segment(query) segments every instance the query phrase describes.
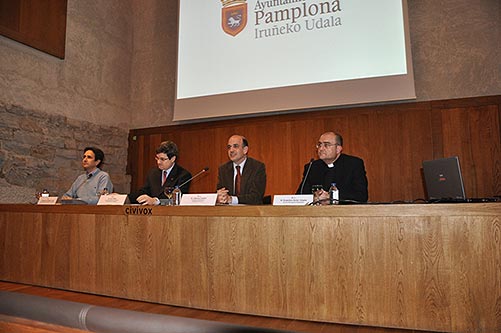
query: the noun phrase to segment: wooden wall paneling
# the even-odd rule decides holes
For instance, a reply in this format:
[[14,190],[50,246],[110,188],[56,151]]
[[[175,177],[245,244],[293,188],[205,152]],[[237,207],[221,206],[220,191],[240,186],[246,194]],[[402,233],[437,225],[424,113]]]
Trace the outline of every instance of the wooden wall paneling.
[[191,172],[193,177],[205,167],[209,167],[209,170],[196,178],[191,183],[190,188],[190,192],[195,193],[210,193],[215,192],[217,179],[217,169],[221,160],[226,157],[226,151],[224,148],[226,145],[226,141],[220,143],[216,138],[216,133],[218,128],[210,128],[182,131],[178,131],[179,142],[176,141],[180,148],[180,164],[185,168]]
[[470,128],[471,136],[472,157],[474,162],[475,172],[474,176],[475,188],[475,192],[471,195],[474,197],[482,197],[491,196],[495,194],[501,195],[501,138],[500,134],[501,128],[500,124],[499,109],[497,105],[491,105],[477,108],[468,108],[467,112],[468,116],[468,123]]
[[144,164],[146,169],[149,169],[156,166],[156,162],[155,158],[156,154],[155,152],[157,148],[161,143],[162,142],[168,140],[173,140],[168,136],[167,136],[162,133],[155,133],[157,134],[153,134],[148,137],[149,142],[148,143],[147,148],[144,153],[143,160],[145,164]]
[[[357,259],[353,267],[355,275],[350,287],[355,301],[357,313],[357,322],[368,320],[381,323],[389,320],[375,306],[379,301],[384,300],[384,310],[393,313],[395,322],[406,322],[415,327],[419,326],[417,317],[419,293],[414,284],[409,282],[406,277],[411,276],[420,276],[421,265],[417,259],[420,254],[417,245],[419,237],[413,229],[419,226],[419,220],[409,216],[408,223],[403,223],[399,218],[391,217],[376,218],[358,221],[358,236],[345,246],[351,247],[351,255],[355,255]],[[379,284],[388,286],[380,289],[366,288],[367,285]],[[391,263],[380,259],[384,257],[392,257]],[[348,277],[351,272],[347,272]],[[354,315],[346,312],[350,316]]]
[[[289,184],[278,189],[270,188],[270,193],[277,194],[288,194],[295,193],[301,183],[303,173],[305,164],[309,163],[310,159],[318,159],[315,146],[318,141],[319,136],[324,132],[326,127],[322,118],[315,117],[309,118],[303,118],[296,120],[289,121],[290,139],[286,144],[291,146],[291,155],[283,158],[288,158],[291,171],[291,175],[288,180],[284,180],[284,184]],[[273,178],[275,174],[270,174],[269,177]]]
[[20,1],[6,0],[0,0],[0,33],[3,34],[5,29],[16,32],[20,31],[19,30],[20,19],[21,3]]
[[5,36],[60,58],[64,60],[65,54],[66,28],[67,0],[30,1],[28,0],[0,0],[0,9],[6,13],[0,16],[0,33]]
[[369,125],[363,136],[367,143],[366,154],[363,158],[365,162],[369,181],[369,200],[377,202],[399,200],[413,200],[424,197],[424,189],[420,172],[422,160],[431,158],[431,144],[432,140],[430,132],[422,129],[429,128],[430,118],[430,113],[426,110],[404,108],[380,112],[374,112],[369,115]]
[[[301,138],[300,134],[292,130],[293,126],[292,122],[281,122],[280,128],[274,128],[272,122],[268,125],[274,136],[268,139],[268,142],[263,143],[263,160],[266,164],[267,170],[267,195],[295,193],[302,178],[303,164],[308,163],[311,157],[306,157],[311,155],[309,151],[314,148],[309,146],[308,142]],[[306,154],[302,151],[299,151],[298,147],[305,150]]]
[[492,332],[499,328],[499,314],[496,305],[501,296],[499,263],[501,258],[499,203],[486,204],[386,205],[366,205],[363,210],[352,206],[319,207],[152,207],[152,216],[124,215],[124,209],[136,207],[50,207],[11,205],[0,206],[0,231],[5,231],[2,248],[0,279],[147,301],[225,311],[321,321],[454,332]]
[[[378,262],[382,267],[383,271],[381,275],[382,282],[393,287],[386,289],[384,295],[390,305],[388,310],[395,314],[396,318],[399,323],[408,322],[416,325],[418,309],[421,305],[414,303],[419,291],[415,283],[411,283],[407,278],[410,276],[418,276],[421,272],[421,266],[419,261],[415,261],[411,259],[419,252],[418,239],[420,232],[415,230],[414,227],[418,222],[418,218],[409,217],[406,222],[401,219],[397,219],[392,223],[389,218],[382,222],[389,224],[384,234],[375,236],[376,239],[384,240],[385,245],[382,249],[380,255],[387,256],[393,258],[393,263],[381,262],[375,253],[371,257],[375,266]],[[367,290],[371,295],[371,299],[377,296],[377,291]],[[373,274],[364,270],[364,274],[370,276]],[[369,309],[373,312],[378,312],[374,309]]]
[[[155,228],[150,218],[144,218],[140,221],[137,217],[133,216],[123,228],[115,224],[114,229],[120,229],[121,237],[116,259],[122,261],[113,267],[115,274],[120,276],[119,281],[126,287],[123,291],[125,297],[138,297],[144,300],[156,290],[158,294],[161,290],[156,282],[158,277],[164,276],[164,269],[155,267],[153,253],[157,254],[156,249],[158,244],[152,236],[153,231],[160,238],[156,241],[163,241],[168,245],[172,245],[171,237],[176,233],[168,236],[163,228]],[[169,249],[172,256],[179,255],[175,247]],[[171,264],[169,255],[163,258],[168,266]],[[109,242],[108,246],[113,246],[113,242]],[[174,268],[181,263],[176,262]],[[170,279],[173,274],[165,280]],[[160,258],[164,257],[160,254]]]
[[[95,291],[104,295],[114,294],[120,297],[126,297],[129,290],[134,287],[127,284],[129,261],[127,249],[134,246],[127,242],[127,232],[129,223],[126,216],[113,216],[108,216],[109,220],[105,223],[99,223],[95,225],[95,236],[88,234],[90,238],[89,243],[95,237],[95,257],[90,259],[94,261],[95,271],[87,276],[90,280],[94,275],[94,281],[83,280],[82,282],[85,286],[85,291],[89,291],[90,287],[95,285]],[[82,256],[83,252],[78,255]],[[81,228],[85,228],[84,224]]]
[[65,58],[66,24],[67,0],[50,0],[48,1],[22,1],[21,18],[21,27],[23,34],[27,39],[24,41],[29,45],[60,58]]
[[[99,293],[134,299],[153,300],[169,304],[199,307],[207,307],[207,290],[205,256],[206,242],[205,223],[203,218],[187,220],[177,217],[145,217],[131,216],[125,221],[126,217],[118,216],[104,224],[99,224],[97,229],[95,285]],[[198,258],[198,265],[185,264],[185,258]],[[87,291],[91,285],[85,282]]]
[[430,126],[432,137],[433,155],[431,159],[435,159],[444,158],[443,135],[443,122],[442,115],[440,110],[431,110],[431,122]]
[[[468,192],[468,196],[492,196],[499,193],[501,164],[500,139],[500,95],[456,100],[395,104],[341,109],[209,122],[139,130],[132,130],[131,133],[144,137],[145,149],[155,150],[153,135],[171,136],[182,151],[180,163],[194,174],[207,164],[211,169],[209,173],[192,184],[192,192],[214,192],[217,181],[217,167],[228,160],[225,147],[228,137],[236,133],[247,136],[250,143],[250,155],[266,163],[268,180],[266,194],[287,194],[294,193],[300,182],[304,165],[312,158],[317,158],[315,145],[320,134],[329,130],[339,131],[343,136],[345,152],[363,158],[365,162],[369,181],[369,201],[381,201],[410,200],[425,198],[425,192],[422,171],[422,161],[442,157],[454,151],[461,151],[460,158],[466,162],[463,173],[468,191],[474,186],[480,188],[474,192]],[[457,134],[467,128],[475,138],[459,141]],[[132,180],[135,186],[141,186],[148,168],[137,174],[141,181]],[[461,110],[464,115],[458,118],[446,110]],[[474,160],[477,168],[472,169]],[[471,157],[462,156],[468,152]],[[473,171],[482,175],[476,177]],[[480,148],[472,148],[478,144]]]
[[[67,221],[75,221],[80,218],[73,214],[69,215],[63,214],[55,214],[50,217],[44,214],[41,228],[42,232],[41,236],[42,250],[40,254],[42,259],[43,266],[41,270],[42,279],[49,285],[58,285],[64,288],[68,288],[70,259],[70,246],[71,224]],[[89,217],[84,215],[83,220]]]
[[129,141],[129,145],[134,145],[134,149],[129,149],[129,152],[136,152],[137,156],[129,156],[129,165],[137,165],[137,170],[135,174],[131,174],[132,178],[132,184],[135,186],[131,186],[132,190],[133,191],[137,190],[143,186],[147,175],[150,169],[156,166],[155,153],[156,149],[162,141],[161,134],[142,135],[136,135],[136,141]]
[[142,162],[138,156],[141,156],[145,146],[144,143],[144,135],[139,135],[129,131],[128,149],[127,164],[126,169],[126,173],[131,176],[131,190],[136,190],[142,185],[138,184],[143,181],[142,176],[143,171]]
[[414,300],[418,306],[416,314],[420,321],[427,322],[434,321],[442,323],[443,327],[449,327],[451,323],[451,309],[456,306],[450,285],[443,282],[451,280],[453,273],[453,267],[451,267],[451,262],[445,259],[446,251],[449,251],[449,245],[444,236],[449,235],[449,228],[447,228],[448,218],[431,217],[422,223],[419,233],[427,237],[418,236],[418,246],[414,255],[413,260],[417,260],[421,272],[416,288],[421,295]]
[[[179,256],[171,258],[178,261],[179,272],[177,278],[185,280],[177,292],[182,304],[204,308],[209,308],[209,290],[210,286],[208,278],[208,272],[209,268],[208,261],[208,251],[209,233],[208,218],[200,217],[191,218],[187,221],[184,217],[172,217],[172,222],[178,231],[178,235],[174,237],[170,236],[170,239],[179,240],[178,246]],[[184,261],[186,257],[193,258],[197,258],[194,264],[188,264]],[[165,257],[170,253],[164,244],[162,253]],[[163,284],[166,291],[165,295],[168,295],[167,291],[172,289],[169,285]],[[158,224],[163,225],[165,221],[159,218]],[[170,283],[177,284],[173,276]],[[171,269],[176,266],[171,266],[170,271]],[[167,276],[170,273],[166,272]],[[193,302],[196,301],[196,306]]]
[[136,135],[131,131],[129,131],[128,140],[127,157],[126,174],[131,175],[131,188],[134,189],[138,187],[137,183],[139,171],[140,164],[138,160],[139,153],[139,149],[145,146],[137,142],[141,136]]
[[[97,264],[97,259],[102,248],[97,239],[97,232],[98,226],[103,226],[108,223],[112,223],[116,216],[105,217],[101,215],[86,215],[80,217],[78,220],[65,219],[66,224],[71,220],[71,230],[68,236],[69,242],[69,250],[67,254],[70,260],[70,264],[68,270],[68,280],[69,278],[68,288],[74,290],[88,290],[86,291],[96,290],[99,270]],[[106,251],[104,255],[109,255]],[[124,217],[121,221],[124,222]]]
[[[501,329],[501,323],[498,310],[498,319],[495,314],[490,312],[491,308],[480,300],[498,303],[501,298],[501,272],[499,263],[501,263],[501,244],[500,240],[501,230],[499,215],[490,218],[487,228],[483,228],[480,219],[473,217],[451,217],[448,222],[449,234],[451,245],[456,250],[446,253],[445,260],[449,260],[454,267],[455,274],[451,274],[451,297],[450,301],[455,303],[451,307],[451,325],[455,330],[460,331],[460,327],[468,327],[464,331],[477,331],[488,330],[489,323],[497,323],[497,330]],[[480,280],[480,283],[469,284],[476,280]],[[492,252],[489,256],[485,254]],[[470,311],[462,312],[466,309]]]
[[240,131],[245,132],[249,142],[249,156],[253,157],[263,162],[266,167],[267,181],[265,193],[270,195],[277,193],[284,193],[281,191],[288,191],[285,193],[293,193],[295,190],[294,186],[291,186],[291,182],[298,181],[296,176],[294,180],[291,170],[292,151],[291,146],[297,144],[288,129],[288,122],[276,121],[274,122],[260,122],[249,128],[241,128]]
[[[3,216],[0,220],[2,224],[0,237],[2,238],[0,246],[4,247],[1,252],[2,262],[0,271],[5,273],[7,279],[17,276],[19,282],[23,283],[32,284],[42,273],[46,266],[42,264],[42,259],[41,254],[43,245],[42,242],[42,214],[38,214],[17,212],[9,212]],[[23,255],[12,255],[12,252],[18,254]],[[10,223],[10,221],[16,221],[16,223]],[[11,236],[16,234],[16,238]]]
[[500,166],[501,162],[501,142],[499,109],[497,105],[487,106],[445,109],[441,110],[444,127],[443,126],[444,157],[459,156],[467,197],[486,197],[501,194]]

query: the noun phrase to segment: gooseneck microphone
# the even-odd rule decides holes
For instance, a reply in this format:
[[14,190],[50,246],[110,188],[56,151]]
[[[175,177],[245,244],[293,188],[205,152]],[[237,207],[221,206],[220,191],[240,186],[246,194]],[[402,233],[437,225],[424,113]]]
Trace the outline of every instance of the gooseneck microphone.
[[86,179],[76,188],[75,192],[74,192],[72,197],[74,198],[78,198],[77,193],[80,188],[86,183],[88,182],[88,180],[94,175],[91,173],[89,174],[88,174]]
[[179,188],[180,188],[190,182],[197,177],[203,173],[209,170],[209,167],[206,167],[204,168],[199,172],[198,173],[187,180],[180,185],[179,184]]
[[308,176],[313,162],[314,162],[314,158],[311,158],[309,164],[306,174],[301,185],[300,194],[303,194],[303,190],[306,180]]

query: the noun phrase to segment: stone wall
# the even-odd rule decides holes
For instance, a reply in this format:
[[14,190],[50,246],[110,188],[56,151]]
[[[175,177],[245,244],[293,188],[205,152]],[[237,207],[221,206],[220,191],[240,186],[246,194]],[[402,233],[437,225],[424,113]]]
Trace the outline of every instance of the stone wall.
[[131,111],[131,75],[133,40],[133,25],[134,17],[131,3],[137,0],[97,0],[93,1],[68,1],[66,41],[66,57],[62,60],[4,37],[0,37],[0,202],[27,202],[32,200],[36,189],[46,188],[55,194],[64,193],[82,170],[80,162],[85,146],[94,144],[104,150],[106,162],[104,169],[109,172],[118,192],[129,192],[130,183],[126,174],[128,135]]
[[0,203],[26,203],[35,201],[34,195],[36,191],[46,188],[50,191],[51,195],[60,195],[65,193],[77,176],[83,172],[81,160],[85,146],[95,146],[101,148],[105,154],[105,165],[101,168],[110,174],[116,192],[127,193],[129,189],[130,177],[125,175],[125,162],[127,158],[128,132],[122,128],[96,125],[85,121],[73,120],[61,115],[52,115],[39,111],[26,109],[19,106],[0,104],[0,171]]

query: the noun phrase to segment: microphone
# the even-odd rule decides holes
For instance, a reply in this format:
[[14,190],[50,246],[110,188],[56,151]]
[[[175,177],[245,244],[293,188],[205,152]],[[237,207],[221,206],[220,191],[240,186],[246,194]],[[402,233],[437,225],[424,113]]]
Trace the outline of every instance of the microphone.
[[77,193],[80,188],[91,178],[93,174],[91,173],[89,174],[88,174],[87,178],[78,186],[73,195],[73,198],[78,198]]
[[206,167],[204,168],[199,172],[198,173],[187,180],[180,185],[179,184],[179,188],[180,188],[190,182],[194,179],[196,178],[203,173],[209,170],[209,167]]
[[303,190],[305,183],[310,171],[312,164],[314,160],[314,158],[311,158],[309,164],[306,174],[301,185],[300,194],[303,194]]

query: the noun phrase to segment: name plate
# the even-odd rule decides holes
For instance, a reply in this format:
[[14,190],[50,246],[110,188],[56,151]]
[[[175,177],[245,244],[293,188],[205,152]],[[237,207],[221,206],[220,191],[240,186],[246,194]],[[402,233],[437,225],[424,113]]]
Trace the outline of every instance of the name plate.
[[97,204],[98,205],[124,205],[125,202],[127,198],[127,194],[121,194],[114,193],[106,195],[101,195]]
[[49,197],[51,196],[46,197],[42,196],[43,197],[40,197],[37,203],[39,205],[55,205],[58,199],[58,197]]
[[204,193],[200,194],[183,194],[181,200],[180,205],[183,206],[215,206],[217,198],[217,193]]
[[302,194],[300,195],[274,195],[273,200],[273,205],[278,206],[288,206],[307,205],[313,201],[313,194]]

